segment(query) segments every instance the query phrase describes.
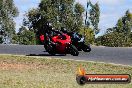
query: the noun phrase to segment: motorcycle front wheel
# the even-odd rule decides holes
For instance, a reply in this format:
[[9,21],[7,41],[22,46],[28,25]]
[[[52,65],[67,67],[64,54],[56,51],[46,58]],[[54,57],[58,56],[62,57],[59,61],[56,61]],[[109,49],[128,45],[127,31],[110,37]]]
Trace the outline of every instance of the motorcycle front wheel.
[[45,46],[45,50],[51,55],[55,55],[54,47],[50,44],[48,44]]
[[90,52],[91,51],[91,47],[87,45],[84,44],[82,47],[82,50],[85,52]]
[[80,55],[79,54],[78,50],[74,45],[70,45],[70,51],[71,55],[76,56]]

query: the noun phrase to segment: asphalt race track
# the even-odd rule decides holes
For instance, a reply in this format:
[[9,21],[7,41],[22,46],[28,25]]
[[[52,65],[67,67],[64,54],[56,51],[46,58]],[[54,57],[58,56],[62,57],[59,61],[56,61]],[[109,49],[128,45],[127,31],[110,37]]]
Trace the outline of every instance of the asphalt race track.
[[45,51],[42,45],[0,45],[0,54],[11,54],[20,55],[35,56],[43,56],[56,58],[71,59],[80,60],[95,61],[100,62],[113,63],[117,64],[130,65],[132,66],[132,48],[123,48],[107,47],[92,47],[92,51],[89,53],[88,53],[81,51],[79,55],[80,56],[73,56],[69,54],[65,56],[61,55],[51,56],[46,52]]

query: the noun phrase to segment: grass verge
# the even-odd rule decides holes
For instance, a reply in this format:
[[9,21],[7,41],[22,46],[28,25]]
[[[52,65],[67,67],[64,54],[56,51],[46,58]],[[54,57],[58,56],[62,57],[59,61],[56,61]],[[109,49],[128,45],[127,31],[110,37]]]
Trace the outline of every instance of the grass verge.
[[88,74],[111,74],[130,74],[132,77],[132,66],[126,66],[107,64],[104,63],[90,62],[79,61],[69,60],[55,59],[43,57],[33,57],[23,56],[5,55],[0,55],[0,88],[132,88],[132,83],[128,84],[87,84],[83,86],[81,86],[76,83],[76,74],[79,66],[82,65],[85,69]]

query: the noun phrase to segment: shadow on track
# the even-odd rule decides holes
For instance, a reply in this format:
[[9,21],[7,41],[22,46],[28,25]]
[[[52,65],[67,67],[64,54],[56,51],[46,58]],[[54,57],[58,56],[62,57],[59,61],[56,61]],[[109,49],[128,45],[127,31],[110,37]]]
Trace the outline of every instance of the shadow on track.
[[29,54],[25,56],[65,56],[67,55],[61,54],[52,55],[48,54]]

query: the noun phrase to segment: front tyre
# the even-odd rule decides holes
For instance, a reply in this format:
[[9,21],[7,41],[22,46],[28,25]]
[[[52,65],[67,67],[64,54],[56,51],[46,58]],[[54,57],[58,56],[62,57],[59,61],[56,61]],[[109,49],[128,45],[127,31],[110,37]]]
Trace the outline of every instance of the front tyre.
[[82,50],[85,52],[90,52],[91,51],[91,47],[86,45],[83,45]]
[[51,55],[55,55],[54,47],[50,44],[47,44],[45,47],[46,51]]
[[79,54],[78,50],[74,45],[70,45],[70,51],[71,55],[76,56],[80,55]]

